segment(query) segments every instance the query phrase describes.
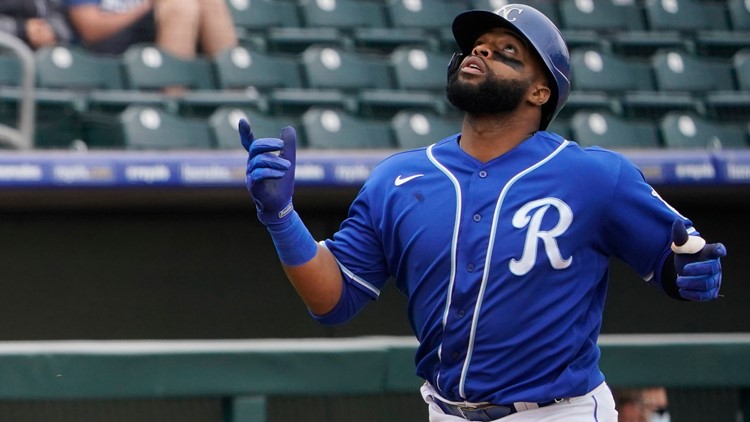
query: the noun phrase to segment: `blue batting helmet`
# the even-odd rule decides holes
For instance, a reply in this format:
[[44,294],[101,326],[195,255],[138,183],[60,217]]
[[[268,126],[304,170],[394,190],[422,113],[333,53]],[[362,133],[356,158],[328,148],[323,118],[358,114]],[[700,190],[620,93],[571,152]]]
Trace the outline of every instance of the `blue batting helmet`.
[[522,4],[509,4],[495,11],[483,10],[472,10],[461,13],[454,19],[452,27],[453,34],[462,54],[467,55],[471,54],[475,42],[480,36],[493,28],[501,27],[510,29],[518,34],[528,42],[535,49],[545,66],[551,87],[551,96],[548,102],[542,106],[542,116],[540,129],[545,130],[551,121],[559,112],[566,103],[570,90],[570,61],[568,48],[558,28],[542,13],[533,7]]

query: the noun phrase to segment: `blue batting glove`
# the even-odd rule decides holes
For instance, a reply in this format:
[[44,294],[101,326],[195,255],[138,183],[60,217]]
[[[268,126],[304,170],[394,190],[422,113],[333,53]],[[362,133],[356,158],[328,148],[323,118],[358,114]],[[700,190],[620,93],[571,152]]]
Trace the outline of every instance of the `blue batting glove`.
[[247,120],[241,119],[239,123],[239,132],[242,145],[249,154],[246,171],[246,187],[251,194],[257,210],[259,220],[265,225],[283,223],[293,212],[292,198],[294,189],[294,180],[296,156],[296,131],[290,126],[283,128],[279,138],[267,138],[255,139]]
[[717,298],[720,290],[722,272],[720,258],[726,256],[726,247],[720,243],[707,244],[700,236],[689,236],[682,220],[677,218],[672,225],[672,249],[675,253],[674,258],[674,263],[677,274],[676,283],[679,289],[680,296],[690,301],[709,301]]

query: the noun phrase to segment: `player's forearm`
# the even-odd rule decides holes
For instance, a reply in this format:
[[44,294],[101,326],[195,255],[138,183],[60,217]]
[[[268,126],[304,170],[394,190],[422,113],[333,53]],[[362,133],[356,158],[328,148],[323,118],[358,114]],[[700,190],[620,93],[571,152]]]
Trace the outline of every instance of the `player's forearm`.
[[122,13],[113,13],[101,11],[97,5],[82,5],[72,9],[69,14],[70,20],[83,40],[90,43],[100,41],[116,33],[134,23],[150,10],[150,6],[143,5]]
[[311,312],[317,315],[324,315],[333,309],[338,302],[342,293],[343,279],[337,262],[329,250],[319,245],[317,252],[313,258],[304,264],[295,266],[283,265],[283,268],[292,284],[303,301]]

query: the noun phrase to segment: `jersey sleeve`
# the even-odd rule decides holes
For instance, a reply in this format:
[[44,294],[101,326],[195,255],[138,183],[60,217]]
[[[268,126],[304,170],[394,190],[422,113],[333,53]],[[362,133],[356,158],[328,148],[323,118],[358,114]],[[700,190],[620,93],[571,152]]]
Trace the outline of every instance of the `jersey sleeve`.
[[652,283],[654,276],[660,269],[670,252],[672,223],[678,218],[683,219],[690,234],[696,234],[691,221],[685,217],[660,197],[653,187],[648,184],[638,168],[624,157],[618,154],[619,173],[603,223],[603,248],[611,255],[623,261],[636,271],[646,280]]
[[313,316],[323,323],[339,323],[344,322],[356,315],[369,301],[364,299],[376,300],[379,296],[381,290],[389,279],[389,273],[377,224],[378,218],[373,216],[379,207],[379,201],[371,197],[375,194],[371,189],[372,179],[364,186],[350,207],[348,216],[339,229],[333,236],[321,243],[335,256],[345,281],[344,292],[338,305],[330,312],[323,316]]

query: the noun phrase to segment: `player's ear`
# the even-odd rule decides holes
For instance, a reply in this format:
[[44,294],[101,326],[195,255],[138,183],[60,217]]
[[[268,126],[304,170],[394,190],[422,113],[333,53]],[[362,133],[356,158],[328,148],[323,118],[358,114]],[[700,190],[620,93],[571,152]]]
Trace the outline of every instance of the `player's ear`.
[[537,82],[532,85],[529,96],[529,101],[533,104],[537,106],[542,106],[550,99],[551,91],[548,85],[545,80],[545,82]]

